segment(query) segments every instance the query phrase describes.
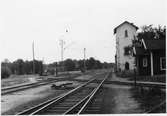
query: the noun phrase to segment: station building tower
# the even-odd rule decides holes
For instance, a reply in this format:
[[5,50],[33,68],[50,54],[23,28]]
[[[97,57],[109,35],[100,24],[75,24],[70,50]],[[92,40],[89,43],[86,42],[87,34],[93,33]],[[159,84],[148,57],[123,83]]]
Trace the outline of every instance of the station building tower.
[[116,51],[115,60],[116,66],[116,70],[120,72],[123,71],[133,70],[135,67],[135,58],[133,56],[133,40],[135,40],[137,35],[136,32],[138,29],[138,27],[134,25],[134,24],[127,21],[124,22],[116,27],[115,29],[114,27],[114,33],[116,36]]

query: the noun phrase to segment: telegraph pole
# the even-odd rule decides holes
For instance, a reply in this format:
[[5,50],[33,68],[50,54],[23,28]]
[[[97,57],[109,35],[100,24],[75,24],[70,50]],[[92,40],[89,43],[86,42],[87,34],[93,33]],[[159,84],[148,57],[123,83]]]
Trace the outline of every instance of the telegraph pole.
[[[64,48],[65,41],[62,39],[60,40],[61,52],[61,58],[63,70],[64,72],[64,50],[67,48]],[[69,32],[67,28],[65,31],[67,34]]]
[[63,63],[63,59],[64,47],[64,40],[60,40],[61,50],[61,60]]
[[34,45],[34,40],[32,46],[33,58],[33,74],[35,74],[35,58]]
[[64,70],[64,64],[63,62],[64,58],[63,60],[64,52],[64,45],[65,43],[63,39],[61,41],[60,39],[61,52],[61,58],[63,70]]
[[85,61],[86,57],[86,48],[84,48],[84,71],[86,71],[86,65]]
[[42,76],[45,72],[45,67],[44,60],[44,56],[42,59]]

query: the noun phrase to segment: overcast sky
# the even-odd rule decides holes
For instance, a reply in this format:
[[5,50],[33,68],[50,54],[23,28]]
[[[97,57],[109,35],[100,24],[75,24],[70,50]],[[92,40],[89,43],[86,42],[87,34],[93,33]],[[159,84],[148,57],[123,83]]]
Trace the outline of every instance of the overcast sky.
[[[61,52],[59,39],[64,39],[65,43],[65,46],[68,46],[64,53],[64,59],[68,58],[77,59],[83,59],[83,49],[86,48],[86,58],[93,57],[101,61],[114,62],[115,50],[115,37],[113,34],[113,29],[118,25],[126,20],[133,23],[140,28],[143,25],[147,25],[152,24],[156,26],[160,24],[161,25],[165,25],[165,0],[0,0],[0,39],[1,61],[6,58],[13,61],[19,58],[26,60],[32,60],[32,43],[34,40],[35,46],[35,59],[41,60],[44,58],[45,63],[49,63],[61,60]],[[66,33],[66,29],[70,30]]]

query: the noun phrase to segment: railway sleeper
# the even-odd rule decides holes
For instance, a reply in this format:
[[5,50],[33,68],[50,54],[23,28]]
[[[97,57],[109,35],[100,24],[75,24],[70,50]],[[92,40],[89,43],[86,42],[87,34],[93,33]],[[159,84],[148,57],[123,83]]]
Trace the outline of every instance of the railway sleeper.
[[80,99],[75,99],[77,100],[65,100],[62,102],[61,103],[61,104],[68,103],[66,104],[71,103],[72,103],[80,101]]
[[100,109],[102,107],[98,106],[95,106],[91,107],[86,108],[88,109]]
[[91,93],[89,92],[86,93],[77,95],[69,97],[69,98],[74,99],[75,99],[85,96],[85,95]]
[[54,106],[56,107],[52,107],[52,109],[66,109],[67,108],[68,110],[69,106],[60,106],[62,107],[58,106]]
[[47,115],[54,114],[61,114],[65,112],[68,108],[60,109],[52,109],[54,108],[50,109],[37,113],[37,114],[41,115],[39,114],[46,114],[44,115],[49,114]]
[[80,114],[99,114],[100,110],[87,110],[82,113]]
[[66,111],[67,110],[69,109],[67,108],[64,108],[60,109],[50,109],[45,112],[60,112],[61,110],[62,113]]
[[85,97],[83,96],[79,96],[81,97],[74,98],[70,98],[63,100],[66,102],[74,102],[72,101],[76,102],[74,101],[79,101]]
[[56,110],[58,111],[49,111],[37,114],[40,115],[57,115],[60,114],[58,115],[62,114],[64,114],[62,113],[66,111],[58,110],[60,111]]
[[74,104],[65,104],[57,106],[55,107],[70,107],[75,105],[77,103],[72,103]]

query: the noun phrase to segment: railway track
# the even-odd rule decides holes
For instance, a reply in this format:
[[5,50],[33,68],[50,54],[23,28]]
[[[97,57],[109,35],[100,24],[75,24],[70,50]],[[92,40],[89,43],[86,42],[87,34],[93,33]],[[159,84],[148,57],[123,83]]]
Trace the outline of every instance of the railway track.
[[94,111],[95,113],[98,109],[98,107],[94,107],[93,109],[88,108],[92,102],[91,102],[92,100],[97,101],[94,103],[97,103],[98,99],[95,99],[97,94],[99,94],[101,91],[102,84],[103,84],[105,80],[109,77],[111,73],[109,73],[104,77],[103,78],[99,85],[94,86],[96,87],[91,87],[92,82],[96,81],[96,78],[94,78],[85,83],[70,91],[64,94],[47,101],[31,108],[21,112],[16,115],[47,115],[64,114],[80,114],[89,113]]
[[19,91],[31,88],[43,85],[51,84],[52,83],[63,80],[65,78],[60,78],[56,79],[52,79],[39,82],[33,83],[22,85],[20,85],[12,87],[1,88],[1,95],[9,94],[10,93]]
[[59,81],[54,79],[53,80],[49,80],[44,82],[45,81],[28,84],[22,85],[12,87],[4,88],[1,89],[1,95],[3,95],[18,91],[26,89],[35,87],[48,84],[53,83]]
[[163,101],[159,104],[153,107],[149,110],[144,113],[155,113],[153,112],[160,108],[164,105],[165,107],[166,103],[166,100]]

